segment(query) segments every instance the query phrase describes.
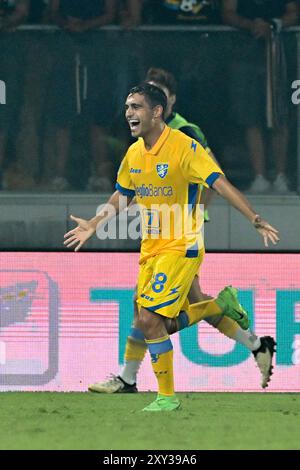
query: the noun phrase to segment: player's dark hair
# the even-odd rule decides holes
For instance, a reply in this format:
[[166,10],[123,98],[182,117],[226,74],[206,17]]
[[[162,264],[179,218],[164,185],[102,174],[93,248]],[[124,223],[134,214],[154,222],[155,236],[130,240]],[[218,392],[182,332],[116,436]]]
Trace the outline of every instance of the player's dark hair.
[[146,81],[148,82],[152,81],[158,84],[167,88],[171,95],[176,94],[177,92],[177,83],[175,78],[172,73],[171,73],[164,69],[152,67],[147,71],[146,77]]
[[158,105],[162,106],[163,110],[163,116],[167,106],[167,99],[166,95],[163,90],[156,86],[143,81],[142,83],[130,89],[129,94],[136,94],[136,93],[144,95],[147,102],[153,108]]

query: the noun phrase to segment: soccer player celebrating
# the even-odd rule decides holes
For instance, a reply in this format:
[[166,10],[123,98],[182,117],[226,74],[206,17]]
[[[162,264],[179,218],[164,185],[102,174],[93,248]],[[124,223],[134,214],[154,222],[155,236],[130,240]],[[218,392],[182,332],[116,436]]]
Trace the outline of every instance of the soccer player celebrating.
[[[167,104],[166,96],[161,89],[153,85],[146,83],[131,89],[126,101],[126,118],[129,124],[132,136],[138,138],[137,142],[130,146],[119,169],[115,192],[107,202],[118,212],[126,207],[134,195],[142,210],[143,231],[137,293],[138,317],[135,323],[136,336],[145,341],[151,356],[152,366],[158,382],[158,394],[156,400],[143,410],[148,411],[175,410],[181,405],[174,392],[173,359],[173,348],[168,331],[175,322],[180,330],[210,315],[226,315],[235,310],[242,326],[248,328],[247,313],[238,302],[235,291],[231,288],[224,289],[216,299],[210,299],[189,305],[187,299],[193,280],[198,272],[204,255],[204,248],[199,227],[197,207],[200,195],[200,185],[209,186],[214,189],[249,220],[263,237],[265,245],[270,241],[275,244],[279,241],[277,230],[259,216],[252,208],[249,202],[226,178],[222,171],[199,143],[177,130],[173,130],[164,123],[164,114]],[[65,245],[78,251],[96,231],[97,227],[107,222],[107,212],[104,208],[100,214],[88,221],[70,216],[79,225],[65,235]],[[184,220],[188,220],[189,224],[195,230],[185,230],[178,236],[175,216],[165,224],[164,209],[175,207],[179,207]]]
[[[261,388],[267,388],[272,372],[272,360],[275,344],[274,339],[268,336],[259,338],[249,329],[243,329],[234,319],[237,313],[233,310],[228,312],[231,317],[220,315],[206,316],[204,320],[223,334],[243,345],[252,352],[261,373]],[[100,393],[134,393],[138,391],[136,384],[138,371],[146,353],[147,348],[144,338],[140,336],[135,327],[135,322],[138,317],[138,308],[135,295],[134,302],[134,321],[133,326],[127,339],[124,358],[124,365],[117,376],[112,374],[110,378],[103,381],[94,383],[89,386],[89,391]],[[177,83],[174,76],[166,70],[152,67],[148,70],[145,81],[162,89],[167,98],[167,104],[164,114],[165,123],[173,129],[178,129],[182,132],[201,144],[210,156],[216,161],[214,156],[208,145],[207,139],[199,126],[188,121],[178,113],[173,111],[176,100]],[[213,298],[201,292],[198,274],[194,279],[187,298],[191,304],[212,299]],[[201,201],[206,208],[209,199],[215,191],[204,187],[201,196]],[[177,321],[167,325],[168,333],[172,334],[181,328]],[[207,210],[204,210],[204,221],[207,221]],[[131,204],[136,200],[132,199]]]
[[[222,315],[202,316],[205,321],[228,337],[242,344],[252,352],[262,376],[261,384],[262,388],[267,387],[272,373],[272,360],[275,342],[270,336],[259,338],[249,329],[245,329],[249,320],[245,316],[241,327],[241,320],[233,308],[228,310],[230,317]],[[132,329],[127,339],[124,358],[124,365],[118,375],[112,375],[109,379],[91,384],[88,389],[92,392],[103,393],[134,393],[138,391],[136,385],[138,372],[146,353],[147,348],[144,338],[140,337],[133,325]],[[166,70],[152,67],[147,71],[146,81],[162,89],[167,98],[167,104],[164,114],[164,122],[173,129],[178,129],[182,132],[201,144],[214,161],[216,160],[208,145],[207,139],[199,126],[188,121],[178,113],[173,111],[176,100],[177,83],[174,76]],[[212,299],[213,298],[201,292],[198,274],[194,279],[187,298],[191,304]],[[214,190],[204,187],[201,196],[201,202],[206,206]],[[177,320],[167,325],[168,334],[176,333],[181,327]],[[138,318],[138,309],[135,296],[134,301],[134,318]],[[207,211],[204,210],[204,221],[207,221]],[[236,291],[231,289],[232,293],[236,298]],[[200,321],[201,316],[197,316],[195,321]],[[136,200],[132,199],[131,204]],[[238,319],[239,323],[234,320]]]

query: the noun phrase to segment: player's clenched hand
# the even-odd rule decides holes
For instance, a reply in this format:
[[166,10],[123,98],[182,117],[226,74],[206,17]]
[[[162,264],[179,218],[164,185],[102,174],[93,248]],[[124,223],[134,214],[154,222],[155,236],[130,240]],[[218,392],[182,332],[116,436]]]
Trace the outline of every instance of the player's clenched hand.
[[88,239],[92,237],[95,232],[95,228],[91,224],[90,222],[84,219],[78,218],[71,215],[70,218],[78,224],[77,227],[66,233],[64,236],[65,239],[64,244],[66,247],[70,248],[76,245],[74,251],[78,251]]
[[253,21],[252,32],[253,35],[256,39],[263,38],[261,37],[265,38],[269,37],[271,33],[271,24],[259,18],[258,18]]
[[255,227],[262,236],[264,240],[264,244],[267,248],[268,246],[268,240],[272,240],[271,241],[274,245],[278,243],[279,239],[279,234],[278,230],[273,227],[266,221],[259,216],[256,216],[253,222],[254,227]]

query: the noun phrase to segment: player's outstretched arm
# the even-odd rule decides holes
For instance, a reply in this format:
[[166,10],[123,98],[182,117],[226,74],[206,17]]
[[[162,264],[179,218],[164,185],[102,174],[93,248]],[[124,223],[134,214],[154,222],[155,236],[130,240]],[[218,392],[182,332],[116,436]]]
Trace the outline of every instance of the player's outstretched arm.
[[98,215],[91,219],[87,220],[73,216],[73,215],[70,216],[71,220],[77,223],[76,227],[68,232],[64,236],[64,245],[69,248],[75,247],[73,251],[78,251],[95,233],[98,226],[103,224],[126,208],[131,199],[123,195],[118,191],[115,191]]
[[257,230],[262,236],[266,247],[268,246],[268,242],[270,241],[274,244],[277,244],[279,240],[279,235],[278,230],[273,227],[266,221],[259,216],[252,208],[250,203],[246,197],[225,178],[227,177],[220,175],[213,184],[213,188],[225,199],[233,206],[243,214],[254,226]]

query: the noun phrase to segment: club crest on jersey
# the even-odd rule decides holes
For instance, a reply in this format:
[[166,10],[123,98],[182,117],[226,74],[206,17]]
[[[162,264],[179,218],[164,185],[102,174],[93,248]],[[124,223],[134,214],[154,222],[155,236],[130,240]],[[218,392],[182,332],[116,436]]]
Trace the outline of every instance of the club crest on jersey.
[[167,175],[168,171],[168,164],[157,164],[156,166],[158,177],[159,175],[162,179]]

